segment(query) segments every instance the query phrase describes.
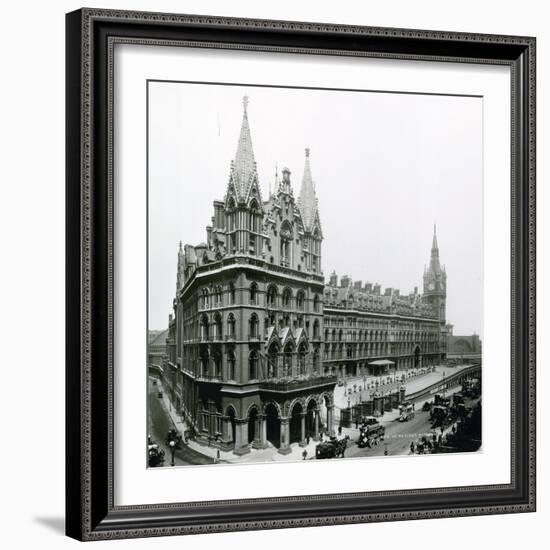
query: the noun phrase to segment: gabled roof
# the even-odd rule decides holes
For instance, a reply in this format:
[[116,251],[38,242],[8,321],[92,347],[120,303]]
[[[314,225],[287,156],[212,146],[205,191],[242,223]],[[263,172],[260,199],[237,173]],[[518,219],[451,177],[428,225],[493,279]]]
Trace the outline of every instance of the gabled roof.
[[304,329],[303,328],[299,328],[296,330],[295,339],[297,347],[299,346],[302,341],[303,341],[307,344],[308,342],[307,335]]
[[281,342],[278,334],[277,333],[276,329],[273,325],[268,328],[267,335],[265,345],[266,348],[270,348],[268,347],[274,342],[275,342],[280,346],[281,346]]
[[287,343],[291,342],[295,345],[295,340],[291,330],[289,327],[284,327],[281,331],[279,335],[282,345],[283,349]]

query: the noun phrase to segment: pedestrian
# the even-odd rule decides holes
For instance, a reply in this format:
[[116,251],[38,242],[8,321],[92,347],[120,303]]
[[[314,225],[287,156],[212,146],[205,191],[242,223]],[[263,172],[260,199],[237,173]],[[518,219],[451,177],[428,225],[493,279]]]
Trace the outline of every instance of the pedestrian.
[[342,432],[342,428],[340,425],[338,428],[338,435],[341,436]]
[[306,459],[308,453],[306,449],[304,449],[302,454],[303,458],[303,460],[307,460]]
[[452,432],[454,436],[456,433],[456,425],[453,424],[452,428]]
[[415,452],[415,444],[413,440],[410,444],[410,448],[411,454],[414,454]]
[[438,443],[441,447],[442,443],[442,437],[441,433],[438,437]]

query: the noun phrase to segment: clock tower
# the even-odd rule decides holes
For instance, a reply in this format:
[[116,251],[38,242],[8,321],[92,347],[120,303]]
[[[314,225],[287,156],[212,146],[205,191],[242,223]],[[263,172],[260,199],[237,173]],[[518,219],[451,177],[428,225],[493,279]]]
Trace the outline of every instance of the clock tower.
[[439,257],[439,250],[437,240],[436,228],[434,224],[434,230],[430,262],[429,266],[424,272],[423,280],[424,288],[423,287],[424,298],[435,310],[440,326],[439,348],[440,358],[443,363],[446,357],[446,341],[447,337],[446,320],[446,288],[447,278],[445,269],[441,267]]
[[439,251],[437,240],[436,228],[434,224],[434,230],[430,262],[429,267],[424,272],[423,280],[424,286],[423,290],[426,301],[433,306],[437,313],[440,322],[444,325],[446,316],[446,274],[445,269],[440,266]]

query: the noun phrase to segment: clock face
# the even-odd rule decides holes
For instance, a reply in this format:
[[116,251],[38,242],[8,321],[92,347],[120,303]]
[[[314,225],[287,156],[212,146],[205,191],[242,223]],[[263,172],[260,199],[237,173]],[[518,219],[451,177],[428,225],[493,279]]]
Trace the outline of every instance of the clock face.
[[435,288],[435,286],[433,282],[428,284],[428,290],[433,291]]

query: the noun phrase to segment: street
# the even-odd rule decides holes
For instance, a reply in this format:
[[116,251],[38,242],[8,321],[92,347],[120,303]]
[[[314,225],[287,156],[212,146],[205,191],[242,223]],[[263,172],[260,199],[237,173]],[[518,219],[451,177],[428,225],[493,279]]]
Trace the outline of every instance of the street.
[[414,418],[406,422],[400,422],[394,419],[397,417],[392,413],[391,418],[386,420],[382,416],[379,420],[386,430],[384,440],[370,448],[359,448],[356,444],[360,431],[352,428],[345,431],[350,434],[351,439],[345,454],[346,457],[351,457],[374,456],[384,455],[387,448],[387,455],[405,455],[410,453],[410,445],[412,441],[417,442],[421,437],[425,435],[431,439],[432,430],[429,416],[429,412],[425,412],[421,410],[421,405],[419,402],[416,409]]
[[[157,395],[159,389],[149,378],[148,383],[148,434],[152,439],[165,453],[164,467],[170,467],[171,463],[171,451],[165,443],[165,439],[168,432],[173,426],[168,414],[164,407],[163,401]],[[175,466],[187,465],[212,464],[213,459],[190,448],[186,445],[182,443],[182,448],[175,451]]]

